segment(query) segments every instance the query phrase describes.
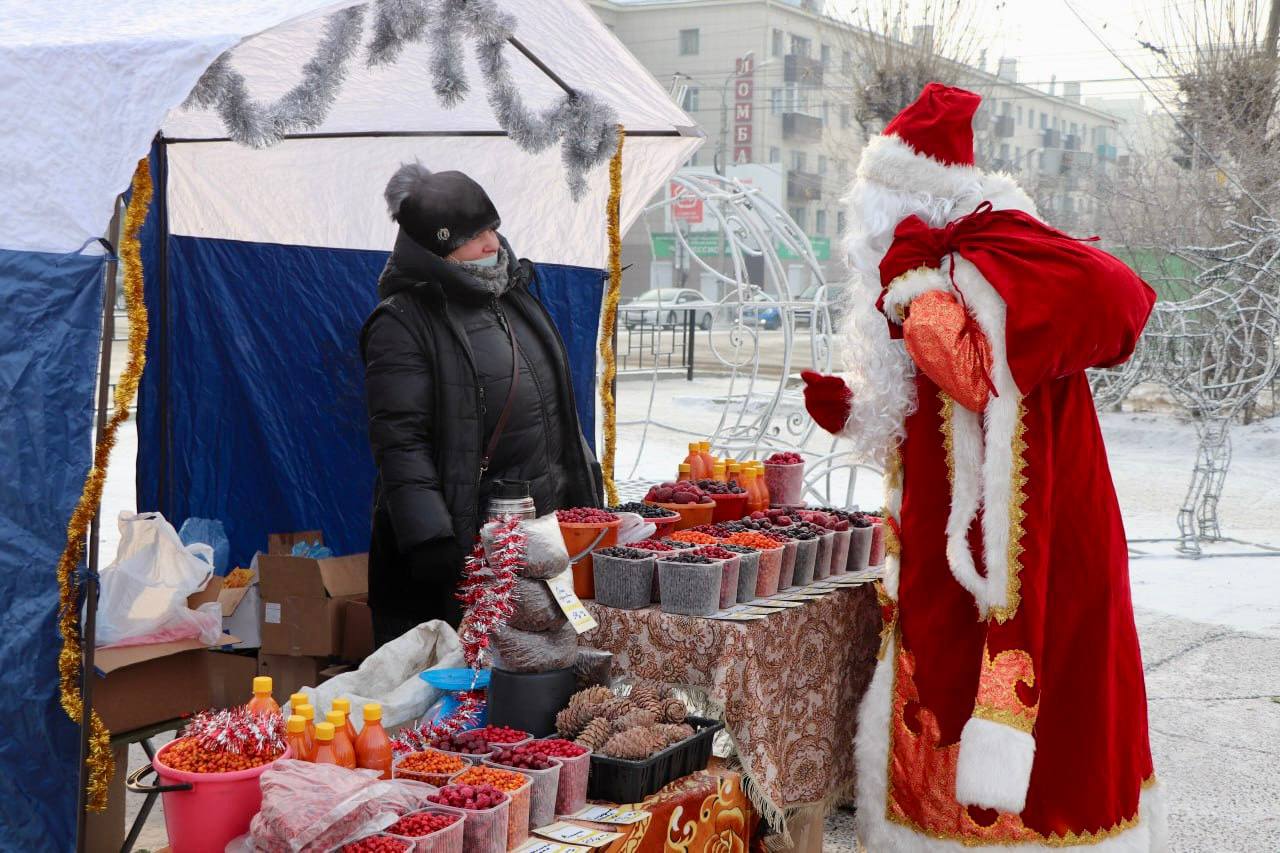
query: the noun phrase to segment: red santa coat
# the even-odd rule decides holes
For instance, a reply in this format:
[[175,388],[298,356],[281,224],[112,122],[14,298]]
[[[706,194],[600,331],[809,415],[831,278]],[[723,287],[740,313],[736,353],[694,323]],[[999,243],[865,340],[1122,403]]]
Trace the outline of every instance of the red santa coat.
[[[1165,849],[1148,740],[1144,680],[1129,591],[1126,540],[1085,369],[1116,364],[1129,357],[1155,300],[1150,288],[1115,258],[1049,228],[1024,212],[984,208],[943,230],[912,219],[901,224],[882,268],[885,313],[898,324],[914,299],[933,289],[950,293],[965,307],[982,335],[957,332],[953,352],[917,353],[916,407],[886,478],[891,527],[896,531],[882,595],[886,624],[880,664],[861,710],[858,738],[860,821],[869,850],[1010,850],[1084,845],[1107,851],[1149,851]],[[984,338],[990,343],[990,398],[981,416],[955,403],[929,376],[930,363],[946,364]]]

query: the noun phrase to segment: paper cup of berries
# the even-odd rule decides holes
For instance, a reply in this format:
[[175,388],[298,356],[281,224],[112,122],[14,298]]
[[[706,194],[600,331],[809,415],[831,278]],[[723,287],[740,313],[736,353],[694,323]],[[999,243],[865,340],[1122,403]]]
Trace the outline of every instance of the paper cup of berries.
[[741,556],[735,552],[729,551],[717,545],[708,545],[694,552],[702,556],[721,561],[723,565],[719,603],[719,608],[723,609],[733,606],[737,600],[738,577],[741,563]]
[[586,747],[565,739],[551,738],[532,742],[531,746],[535,746],[561,766],[556,795],[555,810],[556,815],[569,815],[578,812],[586,805],[590,768],[591,750]]
[[710,495],[689,480],[664,483],[650,488],[645,497],[644,502],[678,513],[681,518],[675,529],[680,530],[711,523],[716,505]]
[[720,594],[724,570],[722,561],[699,555],[695,552],[683,552],[666,557],[659,557],[657,564],[660,575],[660,607],[666,613],[694,616],[710,616],[719,609]]
[[760,563],[761,551],[751,547],[726,542],[719,547],[729,552],[737,554],[740,558],[737,578],[736,602],[743,603],[754,600]]
[[580,598],[589,599],[594,598],[591,551],[616,545],[621,521],[616,515],[604,510],[589,507],[556,511],[562,536],[571,559],[575,592]]
[[464,816],[436,807],[429,807],[405,815],[384,831],[389,834],[403,838],[413,839],[415,853],[462,853],[464,844]]
[[386,832],[379,832],[347,843],[337,849],[342,853],[410,853],[416,849],[416,842],[412,839],[396,836]]
[[425,783],[438,788],[447,784],[450,778],[465,769],[471,763],[461,755],[432,749],[403,754],[394,760],[391,777],[408,779]]
[[766,484],[772,505],[780,507],[798,506],[803,504],[804,476],[804,460],[800,454],[792,452],[780,452],[770,455],[764,462]]
[[531,778],[531,785],[528,827],[531,831],[554,822],[556,813],[555,807],[560,776],[562,769],[540,746],[538,741],[532,741],[526,744],[509,749],[500,749],[486,762],[487,766],[518,772]]
[[660,539],[675,531],[681,519],[680,513],[652,504],[640,502],[630,502],[609,508],[610,512],[621,513],[633,513],[642,517],[644,521],[655,526],[655,532],[650,538]]
[[531,801],[532,778],[521,772],[500,769],[485,765],[471,767],[454,777],[450,784],[479,789],[490,787],[498,790],[507,796],[510,804],[507,823],[506,849],[513,850],[518,847],[528,838]]
[[596,600],[601,605],[631,610],[647,607],[652,603],[652,591],[655,566],[655,555],[653,551],[616,546],[611,548],[599,549],[593,553],[593,575]]
[[449,784],[426,799],[445,813],[452,813],[463,817],[463,853],[505,853],[508,847],[511,799],[506,793],[491,785]]

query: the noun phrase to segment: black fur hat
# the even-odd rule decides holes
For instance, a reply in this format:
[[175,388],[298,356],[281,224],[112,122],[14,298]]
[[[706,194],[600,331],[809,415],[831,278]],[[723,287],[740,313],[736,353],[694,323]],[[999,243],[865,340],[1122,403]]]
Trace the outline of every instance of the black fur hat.
[[500,228],[500,218],[494,205],[482,187],[470,177],[459,171],[432,172],[418,162],[401,165],[387,184],[385,195],[391,217],[418,244],[440,257],[445,257],[483,231]]

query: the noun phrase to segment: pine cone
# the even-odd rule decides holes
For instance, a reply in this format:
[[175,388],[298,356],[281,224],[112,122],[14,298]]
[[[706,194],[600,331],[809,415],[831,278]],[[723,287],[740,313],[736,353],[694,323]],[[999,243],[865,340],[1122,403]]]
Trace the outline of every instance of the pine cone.
[[661,750],[665,745],[665,740],[662,735],[652,729],[642,728],[631,728],[612,736],[603,747],[601,751],[604,755],[627,760],[642,760]]
[[617,697],[606,702],[594,709],[598,716],[602,716],[611,721],[615,721],[624,715],[636,709],[636,707],[629,698]]
[[657,715],[650,711],[638,708],[618,718],[615,722],[615,730],[622,731],[633,728],[647,728],[655,725],[658,721]]
[[610,689],[604,686],[596,685],[578,692],[571,697],[569,704],[569,708],[582,707],[592,707],[601,705],[616,697]]
[[649,682],[642,682],[634,686],[627,697],[639,707],[644,707],[651,703],[655,703],[659,701],[658,686]]
[[577,737],[595,716],[595,709],[587,706],[575,706],[571,705],[557,714],[555,723],[557,731],[562,737],[569,738]]
[[599,751],[611,737],[612,727],[609,721],[603,718],[596,718],[589,722],[577,737],[576,743],[595,751]]
[[683,723],[688,716],[688,712],[686,707],[682,700],[674,697],[670,697],[662,701],[659,715],[659,719],[665,723]]
[[693,736],[694,732],[693,728],[686,724],[659,724],[653,728],[657,732],[664,738],[666,745],[673,745]]

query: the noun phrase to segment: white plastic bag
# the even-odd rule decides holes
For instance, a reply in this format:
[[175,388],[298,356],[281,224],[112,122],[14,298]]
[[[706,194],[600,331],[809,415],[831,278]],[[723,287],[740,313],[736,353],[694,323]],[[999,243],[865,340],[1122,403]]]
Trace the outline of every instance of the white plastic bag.
[[626,545],[645,540],[653,536],[657,529],[655,525],[647,521],[637,513],[615,513],[621,520],[618,536],[618,545]]
[[213,644],[221,634],[221,617],[219,612],[215,634],[212,629],[212,614],[194,611],[187,607],[187,597],[205,588],[213,574],[213,549],[207,544],[184,545],[173,527],[158,513],[136,514],[123,511],[117,520],[122,537],[115,561],[101,572],[96,635],[99,646],[158,642],[200,637]]

